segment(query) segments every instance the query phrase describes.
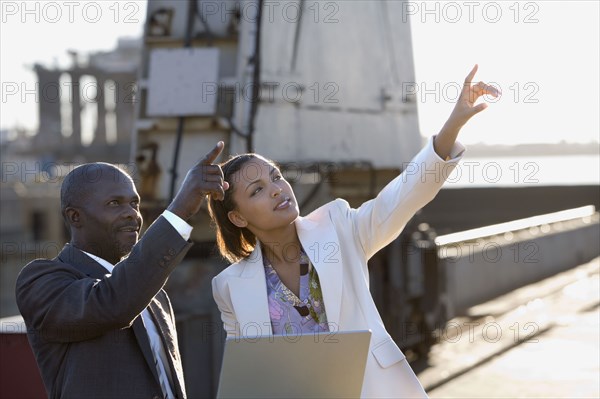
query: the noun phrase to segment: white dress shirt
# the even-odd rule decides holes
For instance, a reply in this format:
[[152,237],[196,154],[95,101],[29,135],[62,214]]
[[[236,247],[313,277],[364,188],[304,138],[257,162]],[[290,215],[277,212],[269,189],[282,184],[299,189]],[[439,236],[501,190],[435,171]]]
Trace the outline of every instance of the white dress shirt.
[[[156,326],[147,308],[141,313],[143,323],[146,329],[154,358],[156,367],[164,397],[168,399],[175,398],[172,388],[173,384],[172,377],[172,372],[163,343],[159,334]],[[192,227],[182,219],[170,211],[165,210],[162,215],[179,233],[183,239],[188,240],[191,234]],[[115,266],[106,260],[87,252],[82,251],[101,265],[111,274]]]

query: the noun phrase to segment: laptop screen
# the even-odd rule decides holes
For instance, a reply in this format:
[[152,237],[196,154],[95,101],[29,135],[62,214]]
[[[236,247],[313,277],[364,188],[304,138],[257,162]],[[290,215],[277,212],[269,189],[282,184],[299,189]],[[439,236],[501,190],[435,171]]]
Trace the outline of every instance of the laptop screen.
[[217,398],[305,398],[360,397],[371,334],[369,330],[359,331],[334,332],[299,335],[282,335],[259,337],[247,337],[229,338],[226,340]]

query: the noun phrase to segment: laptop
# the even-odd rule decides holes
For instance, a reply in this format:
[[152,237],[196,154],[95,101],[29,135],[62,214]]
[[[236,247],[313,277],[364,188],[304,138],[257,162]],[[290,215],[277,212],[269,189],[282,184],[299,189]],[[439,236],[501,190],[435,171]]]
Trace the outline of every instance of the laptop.
[[232,337],[226,339],[223,361],[217,394],[218,398],[360,398],[371,334],[370,330],[357,331],[314,333],[302,335],[282,335],[259,337]]

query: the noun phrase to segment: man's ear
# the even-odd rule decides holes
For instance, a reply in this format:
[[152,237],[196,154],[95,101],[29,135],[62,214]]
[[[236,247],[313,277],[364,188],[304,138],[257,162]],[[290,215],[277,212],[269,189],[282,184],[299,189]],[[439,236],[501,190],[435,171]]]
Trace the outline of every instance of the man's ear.
[[67,207],[65,210],[66,219],[71,226],[76,227],[81,227],[81,215],[80,211],[76,208],[71,207]]
[[236,226],[240,228],[245,228],[248,224],[245,218],[238,213],[240,212],[234,211],[229,211],[227,215],[230,221]]

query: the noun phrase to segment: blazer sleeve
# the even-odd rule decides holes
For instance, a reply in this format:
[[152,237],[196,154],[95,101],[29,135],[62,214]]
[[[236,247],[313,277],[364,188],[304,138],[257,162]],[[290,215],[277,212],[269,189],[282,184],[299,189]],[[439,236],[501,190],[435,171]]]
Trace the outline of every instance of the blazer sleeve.
[[212,289],[213,297],[216,303],[221,315],[221,319],[223,323],[223,327],[227,334],[227,337],[238,336],[240,335],[237,320],[233,311],[223,296],[222,290],[218,281],[218,277],[214,277],[212,281]]
[[434,137],[430,137],[423,149],[409,162],[402,165],[403,172],[393,180],[373,199],[364,203],[358,208],[350,211],[354,232],[368,259],[398,236],[404,227],[417,211],[433,199],[460,160],[465,149],[459,142],[455,143],[449,160],[443,160],[438,156],[433,147],[433,141]]
[[[129,327],[140,313],[164,285],[171,272],[191,247],[164,218],[160,217],[147,229],[145,234],[133,248],[129,256],[116,265],[111,275],[107,274],[102,278],[95,278],[87,275],[74,265],[66,263],[57,258],[53,260],[36,260],[29,264],[22,270],[17,279],[16,292],[17,303],[31,333],[39,334],[43,340],[58,342],[67,342],[85,340],[99,336],[111,330]],[[90,259],[74,247],[69,250],[77,251],[77,255],[84,259]]]

